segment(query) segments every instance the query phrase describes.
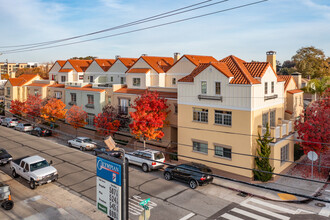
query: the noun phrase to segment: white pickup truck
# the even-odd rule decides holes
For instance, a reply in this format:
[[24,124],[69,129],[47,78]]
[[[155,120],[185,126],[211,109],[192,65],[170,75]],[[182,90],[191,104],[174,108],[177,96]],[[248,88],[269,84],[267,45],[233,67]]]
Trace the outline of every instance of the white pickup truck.
[[151,170],[163,168],[164,166],[165,158],[163,153],[159,151],[153,150],[148,150],[150,149],[146,150],[138,150],[133,152],[129,152],[125,154],[125,158],[128,162],[128,163],[137,165],[142,167],[143,172],[147,172]]
[[49,164],[45,159],[41,157],[36,155],[37,156],[29,156],[10,161],[10,166],[12,171],[12,175],[15,179],[16,178],[20,176],[28,181],[31,189],[34,189],[39,185],[45,184],[50,182],[55,181],[58,179],[58,173],[56,169],[52,166],[51,167],[52,162],[51,160]]

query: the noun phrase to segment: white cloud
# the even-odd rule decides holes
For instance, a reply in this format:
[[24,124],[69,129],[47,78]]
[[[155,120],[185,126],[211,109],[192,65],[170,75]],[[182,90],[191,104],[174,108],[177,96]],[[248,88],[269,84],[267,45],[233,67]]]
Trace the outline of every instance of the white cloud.
[[330,19],[330,7],[329,5],[319,4],[315,2],[312,0],[303,0],[303,3],[307,6],[313,9],[318,11],[318,12],[323,14],[323,16],[328,17],[326,18]]
[[125,11],[128,11],[132,9],[126,4],[124,4],[122,0],[100,0],[101,3],[107,7],[113,9],[117,9]]

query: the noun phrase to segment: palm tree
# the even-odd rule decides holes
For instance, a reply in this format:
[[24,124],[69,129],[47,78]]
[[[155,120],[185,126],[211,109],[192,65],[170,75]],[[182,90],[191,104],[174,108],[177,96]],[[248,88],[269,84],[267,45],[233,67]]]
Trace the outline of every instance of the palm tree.
[[330,88],[330,84],[329,81],[330,77],[327,76],[320,79],[314,79],[310,80],[306,86],[307,87],[302,88],[303,91],[307,93],[316,94],[317,96],[317,98],[321,98],[326,90],[329,88]]

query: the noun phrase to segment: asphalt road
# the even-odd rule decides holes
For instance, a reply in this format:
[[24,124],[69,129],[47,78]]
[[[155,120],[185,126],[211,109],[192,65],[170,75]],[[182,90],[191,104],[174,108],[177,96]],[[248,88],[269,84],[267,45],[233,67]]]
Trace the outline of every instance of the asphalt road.
[[[307,205],[291,205],[283,203],[279,204],[246,197],[246,198],[239,196],[235,192],[212,185],[197,188],[197,190],[192,190],[185,184],[174,181],[165,181],[161,171],[155,171],[148,173],[143,173],[139,167],[130,166],[129,171],[129,217],[134,220],[139,218],[144,210],[137,204],[144,199],[151,198],[149,205],[150,209],[150,219],[164,220],[171,219],[178,219],[183,220],[192,219],[233,219],[233,216],[243,219],[247,216],[251,218],[258,216],[265,219],[273,219],[277,215],[283,219],[300,219],[301,216],[306,217],[308,213],[309,219],[320,219],[323,217],[316,215],[320,210]],[[5,148],[14,158],[30,155],[38,155],[53,161],[53,166],[58,170],[59,178],[57,183],[53,183],[89,202],[95,205],[96,195],[96,157],[88,153],[77,150],[54,142],[50,139],[37,137],[0,126],[0,147]],[[22,180],[17,180],[25,187],[27,193],[31,191],[26,183]],[[0,168],[6,173],[10,174],[9,164]],[[37,188],[35,192],[47,189],[48,185],[44,185]],[[107,219],[104,214],[99,211],[98,217]]]

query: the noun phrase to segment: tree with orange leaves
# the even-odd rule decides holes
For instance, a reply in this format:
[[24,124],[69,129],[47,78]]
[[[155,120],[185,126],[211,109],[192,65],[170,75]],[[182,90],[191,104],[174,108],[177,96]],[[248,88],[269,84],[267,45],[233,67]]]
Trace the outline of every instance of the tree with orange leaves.
[[40,116],[40,112],[42,104],[42,102],[41,95],[39,94],[37,95],[28,95],[28,97],[26,101],[25,102],[25,106],[24,113],[26,113],[28,117],[31,116],[29,117],[35,118]]
[[65,118],[68,123],[76,129],[76,137],[77,135],[77,129],[81,127],[84,127],[87,123],[86,121],[87,117],[87,113],[79,106],[73,105],[67,112]]
[[21,116],[23,114],[25,103],[18,100],[12,100],[11,103],[10,110],[9,110],[12,114]]
[[133,134],[138,138],[142,138],[144,145],[145,149],[145,140],[157,140],[161,139],[164,135],[163,131],[160,129],[164,127],[164,122],[169,112],[168,110],[168,105],[166,104],[167,100],[163,98],[160,98],[157,92],[147,92],[137,99],[136,98],[132,107],[137,111],[129,113],[134,121],[129,125],[131,129]]
[[95,126],[97,130],[97,132],[105,136],[107,136],[114,133],[119,130],[120,125],[121,125],[119,120],[114,119],[113,115],[106,112],[102,112],[104,113],[99,113],[94,119]]
[[41,117],[45,119],[47,121],[51,123],[55,123],[58,119],[64,119],[67,111],[67,109],[65,109],[66,105],[59,99],[53,98],[49,100],[48,101],[42,108],[41,106]]

